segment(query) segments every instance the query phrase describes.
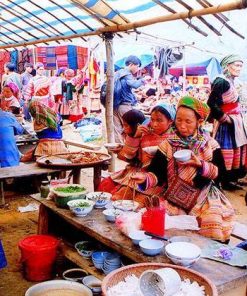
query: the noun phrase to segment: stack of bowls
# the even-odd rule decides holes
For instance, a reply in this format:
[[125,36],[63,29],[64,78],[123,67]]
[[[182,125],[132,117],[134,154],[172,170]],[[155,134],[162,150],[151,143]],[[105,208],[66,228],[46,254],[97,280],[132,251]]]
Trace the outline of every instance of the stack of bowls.
[[108,255],[107,255],[104,261],[103,267],[102,269],[105,274],[107,274],[116,269],[120,268],[121,266],[121,262],[120,255],[115,253],[113,253]]
[[92,259],[94,266],[98,269],[102,269],[103,267],[103,266],[105,259],[110,253],[105,251],[96,251],[92,253]]
[[145,231],[139,230],[134,230],[129,233],[129,238],[131,238],[131,239],[133,243],[133,244],[138,245],[139,245],[139,243],[143,240],[151,238],[151,237],[145,234]]
[[201,254],[201,249],[196,245],[192,243],[186,242],[176,242],[166,245],[165,250],[167,257],[174,263],[182,266],[189,267],[193,264],[200,258]]

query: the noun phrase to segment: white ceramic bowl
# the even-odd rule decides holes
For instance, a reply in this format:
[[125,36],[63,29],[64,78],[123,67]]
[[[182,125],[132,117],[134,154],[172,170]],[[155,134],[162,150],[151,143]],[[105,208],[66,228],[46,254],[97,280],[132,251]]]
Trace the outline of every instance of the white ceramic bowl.
[[182,150],[176,151],[173,155],[176,160],[181,162],[185,162],[190,160],[191,159],[191,155],[192,151],[188,149],[184,149]]
[[72,291],[75,293],[77,292],[78,294],[74,294],[79,296],[82,295],[89,296],[93,296],[92,292],[89,288],[82,284],[71,281],[63,280],[50,280],[52,281],[47,281],[40,283],[36,284],[28,289],[25,294],[25,296],[29,296],[42,295],[41,293],[47,293],[51,291],[57,291],[57,295],[59,295],[59,291],[61,291],[62,290],[66,294],[66,290],[71,292]]
[[110,200],[112,196],[113,195],[107,192],[91,192],[87,194],[86,195],[87,199],[94,201],[95,203],[94,207],[97,208],[103,208]]
[[199,260],[200,256],[199,256],[196,258],[192,259],[188,259],[178,258],[170,256],[166,253],[166,255],[174,264],[186,267],[189,267]]
[[124,212],[118,209],[107,209],[103,211],[103,213],[107,221],[111,222],[115,222],[116,218],[117,217],[123,213]]
[[166,244],[165,251],[166,253],[169,257],[177,259],[193,260],[201,256],[201,249],[196,245],[192,243],[188,242],[174,242],[167,245]]
[[72,212],[77,216],[83,217],[85,216],[92,211],[94,204],[94,202],[90,200],[81,200],[77,199],[79,200],[73,200],[68,202],[67,204]]
[[150,239],[151,237],[145,234],[145,231],[137,230],[135,231],[133,231],[129,233],[129,237],[130,237],[133,243],[133,244],[138,245],[139,245],[139,242],[146,239]]
[[153,156],[157,152],[158,148],[158,146],[148,146],[150,147],[146,147],[142,148],[142,150],[149,154]]
[[139,242],[139,245],[143,253],[150,256],[154,256],[160,254],[161,251],[164,246],[164,242],[159,240],[153,239],[146,239]]
[[91,289],[94,294],[97,293],[101,293],[102,289],[101,288],[102,281],[95,277],[96,276],[90,275],[85,277],[84,277],[82,281],[82,283],[90,289]]

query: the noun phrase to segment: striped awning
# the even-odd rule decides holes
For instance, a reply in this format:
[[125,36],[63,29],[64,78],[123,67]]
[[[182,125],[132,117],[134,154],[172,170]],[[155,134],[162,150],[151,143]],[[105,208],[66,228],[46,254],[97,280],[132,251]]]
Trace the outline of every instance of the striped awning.
[[[29,42],[50,44],[49,38],[67,39],[76,34],[81,34],[80,38],[86,40],[83,35],[103,27],[118,25],[122,25],[160,16],[205,8],[233,1],[205,0],[193,0],[187,1],[175,0],[43,0],[39,1],[33,0],[0,0],[0,46],[9,46]],[[180,20],[176,21],[178,23],[177,30],[189,28],[202,37],[206,37],[212,34],[220,36],[226,32],[243,39],[245,34],[242,31],[244,27],[241,28],[230,19],[228,14],[219,13],[214,15],[208,15],[191,19]],[[154,32],[164,36],[166,27],[164,24],[164,32]]]

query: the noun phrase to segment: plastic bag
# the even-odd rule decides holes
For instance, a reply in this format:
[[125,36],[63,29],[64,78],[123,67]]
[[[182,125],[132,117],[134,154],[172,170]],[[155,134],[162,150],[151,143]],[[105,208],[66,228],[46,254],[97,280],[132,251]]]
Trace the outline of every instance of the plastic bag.
[[127,236],[129,236],[129,233],[136,230],[140,230],[141,228],[141,220],[142,214],[141,212],[135,213],[137,212],[124,212],[124,213],[117,217],[115,223],[117,227],[121,232]]

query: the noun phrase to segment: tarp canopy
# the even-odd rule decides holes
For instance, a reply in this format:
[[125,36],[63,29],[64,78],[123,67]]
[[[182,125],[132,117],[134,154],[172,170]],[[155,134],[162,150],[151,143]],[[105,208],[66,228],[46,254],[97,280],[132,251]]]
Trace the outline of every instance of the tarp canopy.
[[[63,42],[71,42],[82,45],[90,39],[85,34],[93,34],[101,28],[125,25],[142,21],[156,17],[160,17],[202,9],[212,6],[224,5],[242,1],[222,0],[192,0],[188,1],[182,0],[79,0],[44,0],[40,1],[30,0],[0,0],[0,7],[1,11],[0,18],[0,49],[4,47],[8,50],[13,50],[16,45],[26,46],[35,43],[39,45],[57,45]],[[155,44],[157,40],[164,45],[169,44],[194,46],[205,50],[204,54],[198,53],[199,59],[215,56],[219,58],[228,53],[240,53],[245,59],[247,55],[247,30],[246,21],[247,9],[242,9],[206,15],[160,23],[130,30],[126,30],[127,34],[123,32],[115,34],[114,43],[115,61],[119,60],[128,54],[119,55],[118,51],[127,49],[127,45],[119,49],[123,41],[134,34],[137,43],[145,37],[146,41],[140,43],[145,47]],[[84,34],[84,37],[72,38],[76,34]],[[186,54],[186,63],[190,63],[191,59]],[[59,39],[51,42],[51,37]],[[133,46],[131,54],[136,53]],[[151,54],[146,51],[139,54]],[[193,61],[199,60],[193,55]],[[205,55],[211,51],[210,55]]]
[[[187,76],[202,75],[206,75],[209,77],[210,81],[213,81],[216,76],[220,74],[221,74],[221,68],[220,64],[218,60],[214,58],[211,58],[211,59],[197,63],[196,63],[185,65],[186,70],[186,74]],[[170,74],[178,77],[183,75],[183,67],[181,64],[180,66],[172,67],[169,71]]]
[[[140,21],[154,17],[158,17],[166,15],[191,11],[201,9],[214,5],[233,3],[229,0],[192,0],[188,1],[158,0],[56,0],[44,0],[40,1],[30,0],[1,0],[0,5],[1,10],[0,21],[1,34],[0,39],[0,46],[22,43],[23,42],[38,42],[44,38],[48,39],[52,37],[65,38],[74,34],[85,34],[103,27],[126,24]],[[173,21],[168,23],[163,23],[161,29],[151,28],[152,34],[175,40],[179,40],[189,42],[195,40],[195,36],[197,41],[203,37],[207,39],[212,36],[220,39],[222,38],[231,40],[236,37],[239,42],[247,35],[247,27],[245,24],[246,16],[246,9],[236,11],[196,17],[189,19]],[[150,33],[150,27],[146,27]]]

